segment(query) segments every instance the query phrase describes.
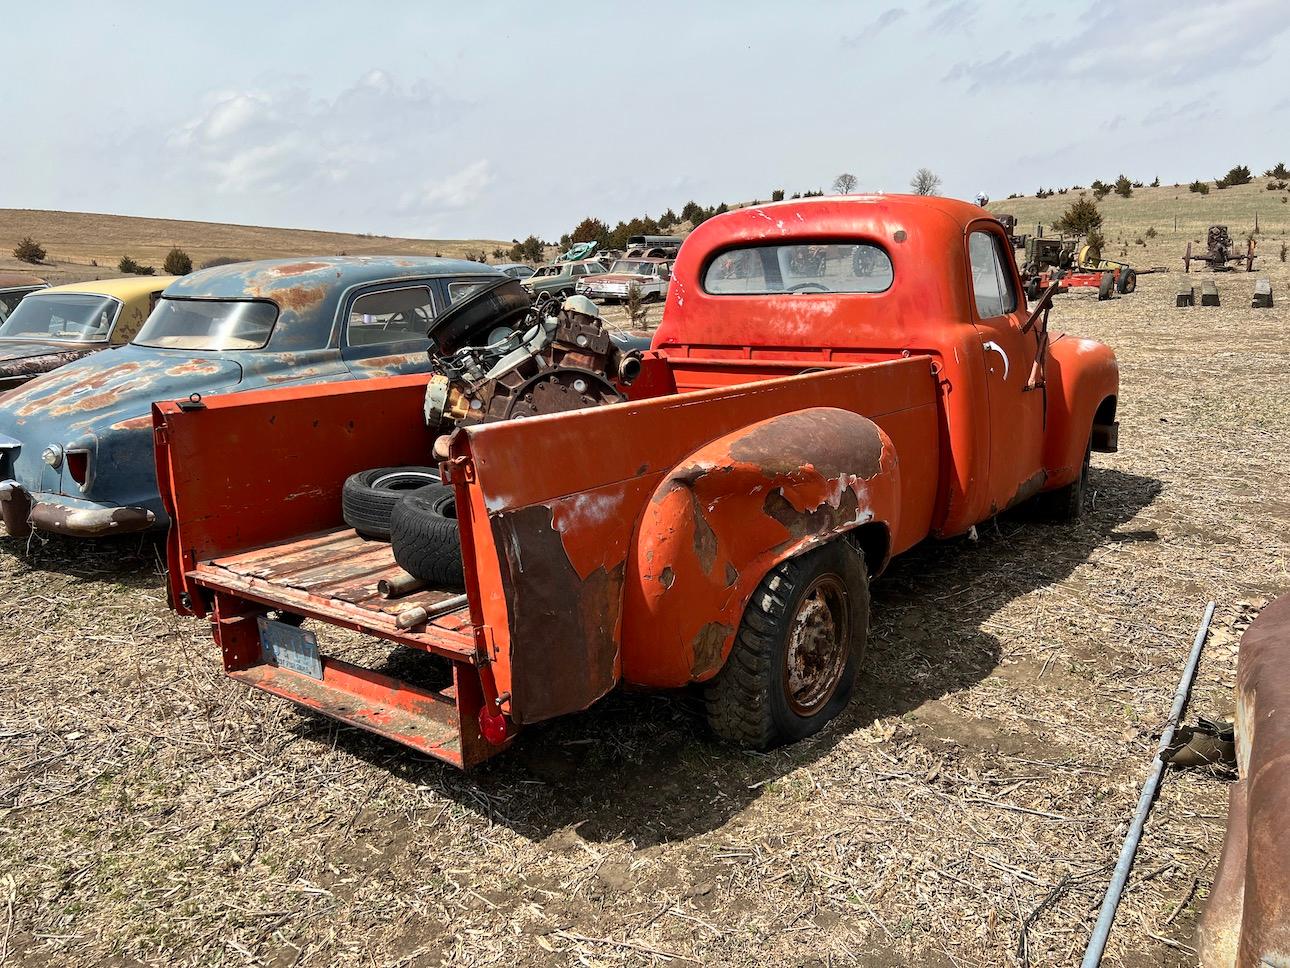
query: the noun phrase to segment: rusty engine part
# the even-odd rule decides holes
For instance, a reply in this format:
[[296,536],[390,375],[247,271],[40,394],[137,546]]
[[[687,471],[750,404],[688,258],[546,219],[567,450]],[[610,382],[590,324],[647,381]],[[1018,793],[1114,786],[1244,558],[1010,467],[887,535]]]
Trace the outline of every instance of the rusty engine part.
[[[613,341],[594,303],[582,295],[567,298],[558,309],[551,302],[538,311],[526,306],[522,315],[511,291],[499,299],[499,291],[511,288],[504,282],[473,294],[459,306],[474,318],[470,332],[488,331],[488,344],[462,346],[449,351],[431,349],[431,358],[438,372],[427,385],[425,411],[427,425],[434,429],[449,423],[459,426],[563,412],[618,402],[624,398],[620,388],[633,380],[641,368],[639,353],[623,350]],[[464,305],[479,299],[484,312]],[[446,454],[446,438],[435,445]]]

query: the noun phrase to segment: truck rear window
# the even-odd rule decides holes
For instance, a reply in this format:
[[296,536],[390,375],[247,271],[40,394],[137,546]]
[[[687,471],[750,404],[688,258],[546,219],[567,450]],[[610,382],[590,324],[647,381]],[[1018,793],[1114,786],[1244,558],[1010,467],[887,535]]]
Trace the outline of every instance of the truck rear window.
[[707,267],[703,280],[704,290],[712,294],[835,293],[878,293],[890,288],[893,278],[892,262],[884,250],[873,244],[848,242],[786,245],[773,244],[731,249],[717,255]]

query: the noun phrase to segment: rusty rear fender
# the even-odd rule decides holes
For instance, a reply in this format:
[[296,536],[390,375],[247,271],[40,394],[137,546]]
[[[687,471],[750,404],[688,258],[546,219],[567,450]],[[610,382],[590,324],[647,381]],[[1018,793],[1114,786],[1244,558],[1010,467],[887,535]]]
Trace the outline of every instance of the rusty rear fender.
[[883,568],[899,517],[900,471],[895,448],[886,433],[868,418],[847,410],[822,407],[782,414],[742,428],[698,449],[663,478],[644,511],[628,568],[623,624],[623,678],[630,683],[668,688],[711,678],[724,665],[746,605],[762,578],[780,562],[846,533],[863,529],[871,572]]

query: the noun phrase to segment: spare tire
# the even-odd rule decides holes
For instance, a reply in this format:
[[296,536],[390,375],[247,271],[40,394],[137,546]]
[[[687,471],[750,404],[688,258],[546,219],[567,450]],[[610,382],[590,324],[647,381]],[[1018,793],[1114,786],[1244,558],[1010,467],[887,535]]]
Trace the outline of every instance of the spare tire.
[[460,536],[456,517],[455,494],[451,488],[442,485],[427,487],[404,496],[395,507],[391,519],[391,545],[395,560],[406,572],[432,585],[464,588],[464,580]]
[[441,486],[439,470],[435,467],[415,466],[374,468],[351,475],[344,483],[342,490],[342,515],[346,524],[365,536],[388,540],[390,536],[390,519],[395,506],[407,493],[433,485]]

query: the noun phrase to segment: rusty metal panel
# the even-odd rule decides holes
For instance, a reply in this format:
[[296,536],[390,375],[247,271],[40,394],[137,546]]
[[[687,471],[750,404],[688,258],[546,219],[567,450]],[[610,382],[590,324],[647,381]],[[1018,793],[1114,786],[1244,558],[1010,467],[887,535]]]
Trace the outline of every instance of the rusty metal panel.
[[[522,723],[586,707],[613,686],[620,646],[638,651],[640,671],[629,681],[653,682],[671,676],[671,645],[658,645],[648,616],[632,618],[624,612],[643,597],[628,585],[642,580],[636,562],[628,557],[660,482],[708,442],[765,420],[815,408],[875,413],[880,426],[888,415],[900,432],[910,464],[910,484],[899,502],[914,522],[913,530],[897,532],[901,549],[924,537],[938,487],[936,384],[927,358],[910,358],[766,382],[757,382],[547,417],[480,425],[456,433],[452,453],[473,468],[459,507],[472,509],[462,531],[468,551],[468,585],[474,564],[481,617],[493,638],[498,689],[511,695],[505,710]],[[707,622],[728,625],[764,562],[738,560],[745,522],[723,517],[722,549],[736,549],[735,559],[724,558],[715,601],[696,586],[686,606]],[[768,493],[748,490],[768,528],[758,535],[787,554],[794,526],[762,512]],[[802,465],[812,461],[793,450],[793,468],[784,467],[784,484],[799,471],[841,500],[848,486]],[[838,428],[807,418],[805,438],[820,443]],[[736,562],[742,576],[735,591],[725,588],[724,564]],[[729,637],[715,628],[687,633],[686,643],[703,634],[720,645]],[[810,502],[804,493],[783,498],[804,510]],[[881,510],[895,526],[894,497]],[[819,513],[817,535],[828,530],[827,515]],[[844,437],[854,429],[848,425],[840,446],[862,446]],[[650,568],[651,577],[661,575],[664,561]],[[643,623],[630,635],[624,623]],[[785,438],[762,447],[774,451]]]
[[1290,815],[1290,597],[1284,596],[1267,606],[1242,636],[1238,666],[1236,738],[1240,779],[1230,793],[1227,834],[1220,865],[1200,929],[1200,964],[1206,968],[1250,968],[1290,964],[1290,839],[1287,835],[1287,819]]

